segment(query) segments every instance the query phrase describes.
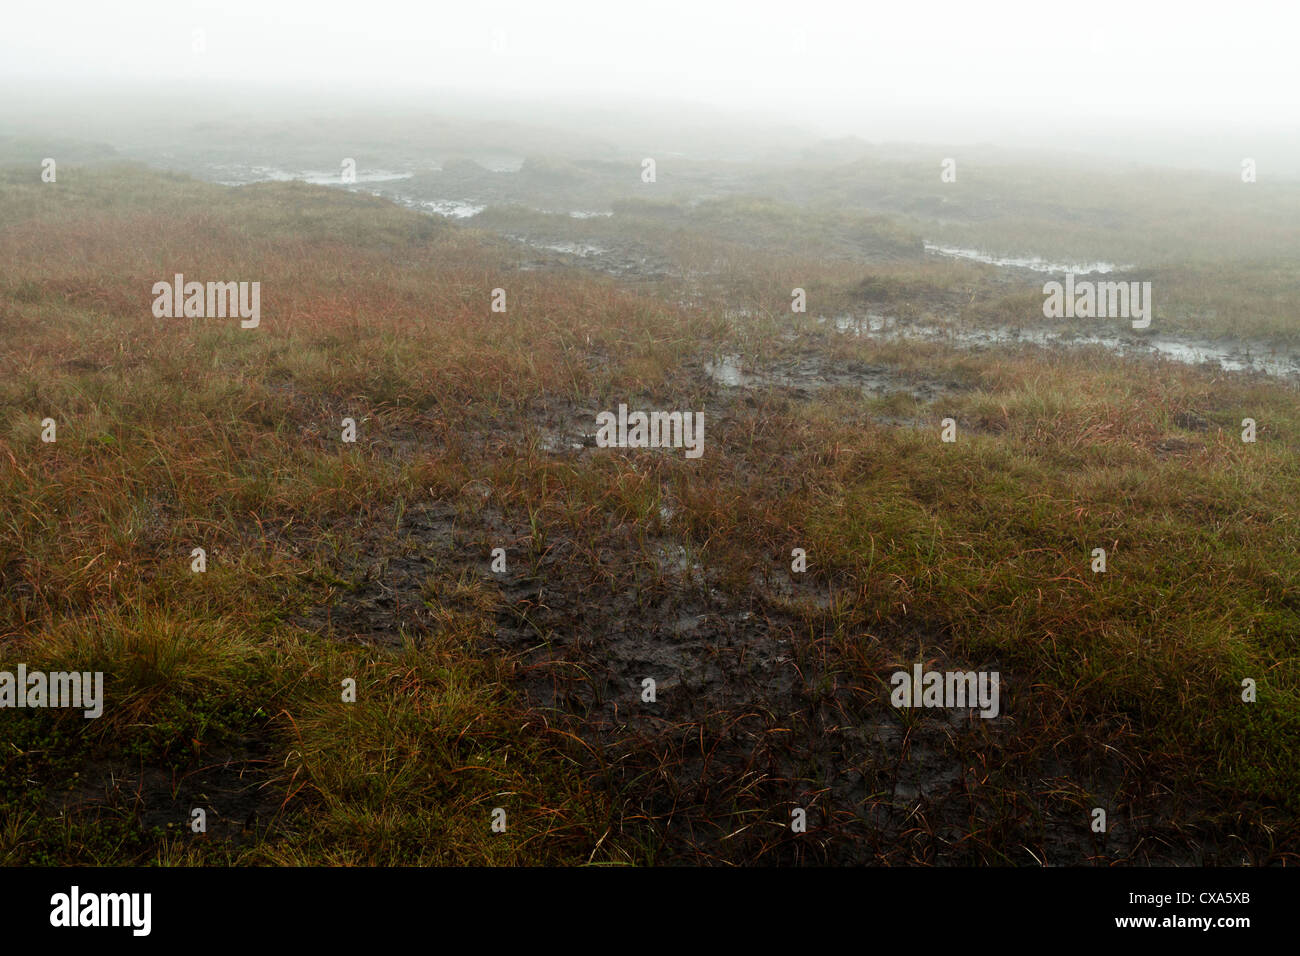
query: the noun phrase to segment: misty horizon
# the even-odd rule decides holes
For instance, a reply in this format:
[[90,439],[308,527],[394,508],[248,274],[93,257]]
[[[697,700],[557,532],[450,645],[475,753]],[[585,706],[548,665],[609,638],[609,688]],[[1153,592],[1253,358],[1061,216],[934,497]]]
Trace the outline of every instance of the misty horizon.
[[[713,156],[725,153],[728,134],[795,152],[803,139],[1028,149],[1118,162],[1231,171],[1243,156],[1285,178],[1300,177],[1300,64],[1287,45],[1299,18],[1294,9],[1202,20],[1126,3],[1091,4],[1082,12],[1011,3],[992,8],[948,2],[911,9],[888,7],[844,10],[833,4],[726,4],[705,8],[678,2],[616,13],[589,1],[542,9],[511,1],[470,9],[412,11],[400,4],[291,3],[272,6],[242,2],[179,10],[158,1],[135,5],[141,16],[129,21],[82,1],[55,20],[33,8],[9,11],[0,45],[0,133],[37,128],[65,137],[87,132],[113,143],[115,112],[172,112],[178,124],[262,116],[337,115],[354,109],[409,116],[443,115],[569,129],[684,123],[713,128]],[[638,148],[674,148],[661,137]]]

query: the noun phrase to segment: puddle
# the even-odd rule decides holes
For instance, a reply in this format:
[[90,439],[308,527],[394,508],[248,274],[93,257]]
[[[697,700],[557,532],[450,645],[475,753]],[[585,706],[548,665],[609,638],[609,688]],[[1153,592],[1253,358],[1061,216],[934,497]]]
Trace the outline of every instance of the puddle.
[[506,234],[506,238],[522,243],[535,248],[583,258],[608,254],[612,250],[593,244],[573,241],[546,242],[515,234]]
[[[587,447],[587,440],[579,440],[572,436],[556,432],[546,432],[541,437],[540,446],[543,451],[554,454],[565,452],[580,451]],[[594,445],[594,435],[591,441]]]
[[438,215],[448,218],[464,219],[472,217],[482,212],[487,207],[459,200],[429,200],[421,202],[420,206]]
[[705,371],[715,382],[725,387],[739,387],[743,385],[756,384],[758,380],[752,376],[747,376],[741,369],[739,355],[726,355],[720,357],[715,361],[705,363]]
[[1047,348],[1097,346],[1124,356],[1155,355],[1187,365],[1216,364],[1226,371],[1245,371],[1260,372],[1277,377],[1300,377],[1300,356],[1246,343],[1225,344],[1160,336],[1124,338],[1117,335],[1072,332],[1047,328],[1023,328],[961,329],[927,325],[898,325],[892,317],[869,313],[865,316],[838,315],[832,321],[839,332],[856,335],[877,335],[881,338],[945,342],[961,347],[981,347],[999,345],[1032,344]]
[[1107,273],[1122,269],[1133,268],[1129,266],[1118,266],[1111,262],[1071,263],[1055,262],[1038,257],[1019,257],[995,256],[972,249],[940,245],[927,240],[922,242],[926,252],[937,255],[953,258],[965,259],[998,266],[1021,268],[1047,273],[1062,273],[1071,272],[1077,275],[1093,273]]
[[[384,170],[358,171],[355,175],[355,184],[399,181],[413,178],[413,173],[401,173]],[[305,172],[294,178],[300,178],[309,183],[323,185],[353,185],[353,183],[345,184],[341,182],[341,174],[337,172],[326,173]]]
[[273,166],[226,164],[208,167],[212,172],[221,178],[215,180],[219,185],[238,186],[262,182],[284,182],[299,181],[315,185],[348,186],[360,184],[398,181],[412,178],[412,173],[379,169],[356,172],[354,183],[342,183],[341,170],[329,171],[307,170],[294,172]]
[[555,243],[531,243],[538,248],[583,257],[606,254],[609,250],[593,244],[577,242],[564,241]]
[[606,218],[614,216],[612,211],[603,212],[599,211],[587,211],[577,210],[567,213],[571,218],[578,219]]
[[813,355],[779,361],[761,370],[745,370],[737,354],[718,356],[704,365],[705,371],[714,382],[726,388],[746,388],[773,387],[790,389],[796,393],[808,393],[831,388],[855,388],[877,395],[903,392],[919,400],[929,401],[951,390],[952,383],[935,380],[922,380],[900,375],[897,370],[881,365],[869,365],[859,362],[832,362],[823,356]]
[[865,316],[843,315],[835,317],[834,321],[837,331],[861,335],[864,332],[879,332],[894,328],[896,324],[894,318],[875,313],[869,313]]
[[690,578],[699,578],[699,583],[704,583],[705,576],[703,566],[686,547],[677,543],[671,542],[657,545],[654,553],[656,564],[663,573]]

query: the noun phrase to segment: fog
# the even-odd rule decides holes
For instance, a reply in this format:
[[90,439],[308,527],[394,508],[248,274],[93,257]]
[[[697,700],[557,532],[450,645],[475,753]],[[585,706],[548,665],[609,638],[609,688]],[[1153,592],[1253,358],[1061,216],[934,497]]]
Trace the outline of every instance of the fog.
[[868,140],[1028,146],[1179,166],[1218,167],[1258,153],[1289,175],[1300,171],[1300,63],[1291,50],[1300,16],[1293,4],[1202,12],[1188,5],[1105,2],[1048,8],[1032,2],[887,4],[724,2],[706,4],[673,0],[630,7],[586,0],[541,4],[511,0],[475,4],[423,6],[390,0],[361,4],[332,0],[179,4],[149,0],[121,7],[71,0],[54,13],[37,5],[11,5],[0,41],[1,122],[90,123],[161,94],[182,98],[197,119],[215,110],[266,106],[273,99],[293,109],[388,108],[488,115],[536,121],[569,114],[581,128],[593,110],[626,117],[657,113],[708,125],[724,114],[737,124],[798,127],[792,136],[858,136]]

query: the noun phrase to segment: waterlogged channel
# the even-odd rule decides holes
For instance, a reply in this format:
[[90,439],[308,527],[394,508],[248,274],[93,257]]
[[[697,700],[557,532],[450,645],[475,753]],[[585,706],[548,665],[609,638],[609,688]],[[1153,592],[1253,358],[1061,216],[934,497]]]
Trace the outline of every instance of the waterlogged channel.
[[[1101,347],[1120,355],[1155,356],[1189,365],[1213,364],[1227,371],[1261,373],[1282,378],[1300,378],[1300,355],[1246,342],[1220,343],[1152,335],[1129,337],[1091,332],[1034,328],[958,329],[929,325],[897,326],[890,318],[870,313],[865,317],[840,316],[833,320],[837,329],[846,333],[918,340],[945,341],[961,347],[982,347],[1023,343],[1050,348],[1073,347]],[[980,262],[1005,268],[1019,268],[1049,274],[1103,274],[1134,269],[1133,265],[1119,265],[1106,261],[1066,263],[1035,256],[1025,257],[998,256],[967,248],[950,246],[924,241],[923,246],[929,254]]]
[[978,348],[1005,345],[1029,344],[1046,348],[1101,347],[1121,355],[1136,356],[1156,356],[1189,365],[1214,364],[1227,371],[1257,372],[1279,377],[1300,379],[1300,355],[1248,343],[1218,343],[1152,335],[1125,337],[1114,335],[1047,328],[1018,328],[966,329],[924,324],[898,324],[892,317],[870,312],[864,316],[841,315],[829,320],[822,317],[821,322],[832,321],[838,331],[847,334],[893,340],[940,341],[961,347]]
[[301,170],[291,171],[272,166],[229,164],[207,166],[203,171],[207,177],[220,185],[241,186],[264,182],[284,182],[299,181],[314,185],[325,185],[329,186],[394,182],[412,178],[413,173],[379,169],[356,171],[350,184],[344,182],[340,171]]
[[[271,166],[224,164],[205,167],[204,173],[220,185],[241,186],[263,182],[304,182],[310,184],[355,189],[371,184],[391,184],[413,179],[413,171],[396,172],[382,169],[355,171],[352,181],[344,181],[341,172],[304,170],[293,171]],[[375,196],[385,198],[407,207],[449,219],[470,219],[487,209],[487,203],[454,198],[420,199],[391,187],[384,191],[372,189],[366,191]],[[594,245],[574,242],[549,245],[514,236],[507,237],[552,251],[586,257],[601,254],[608,251]],[[536,210],[580,220],[612,217],[612,211],[585,210],[559,211]],[[484,159],[484,168],[497,172],[516,172],[522,161],[507,158],[492,162]],[[422,171],[441,171],[441,166],[435,164]]]
[[1070,263],[1056,262],[1035,256],[1027,257],[996,256],[967,248],[940,245],[927,240],[922,243],[926,252],[944,257],[964,259],[1007,268],[1021,268],[1044,273],[1059,274],[1071,272],[1077,275],[1096,273],[1103,274],[1132,268],[1105,261]]

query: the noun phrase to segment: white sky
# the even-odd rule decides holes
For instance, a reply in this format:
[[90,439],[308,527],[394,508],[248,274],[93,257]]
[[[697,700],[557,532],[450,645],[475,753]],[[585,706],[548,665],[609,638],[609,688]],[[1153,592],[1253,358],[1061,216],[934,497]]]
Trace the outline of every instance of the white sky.
[[[56,4],[17,1],[0,12],[0,78],[50,82],[179,79],[235,84],[420,89],[452,87],[475,91],[649,96],[761,110],[780,117],[818,121],[873,109],[1015,115],[1158,117],[1163,121],[1216,119],[1294,127],[1300,123],[1300,3],[1208,4],[1193,0],[1082,0],[1069,6],[1023,0],[890,0],[743,0],[405,0],[126,0],[61,0]],[[204,53],[191,50],[195,30],[203,31]]]

